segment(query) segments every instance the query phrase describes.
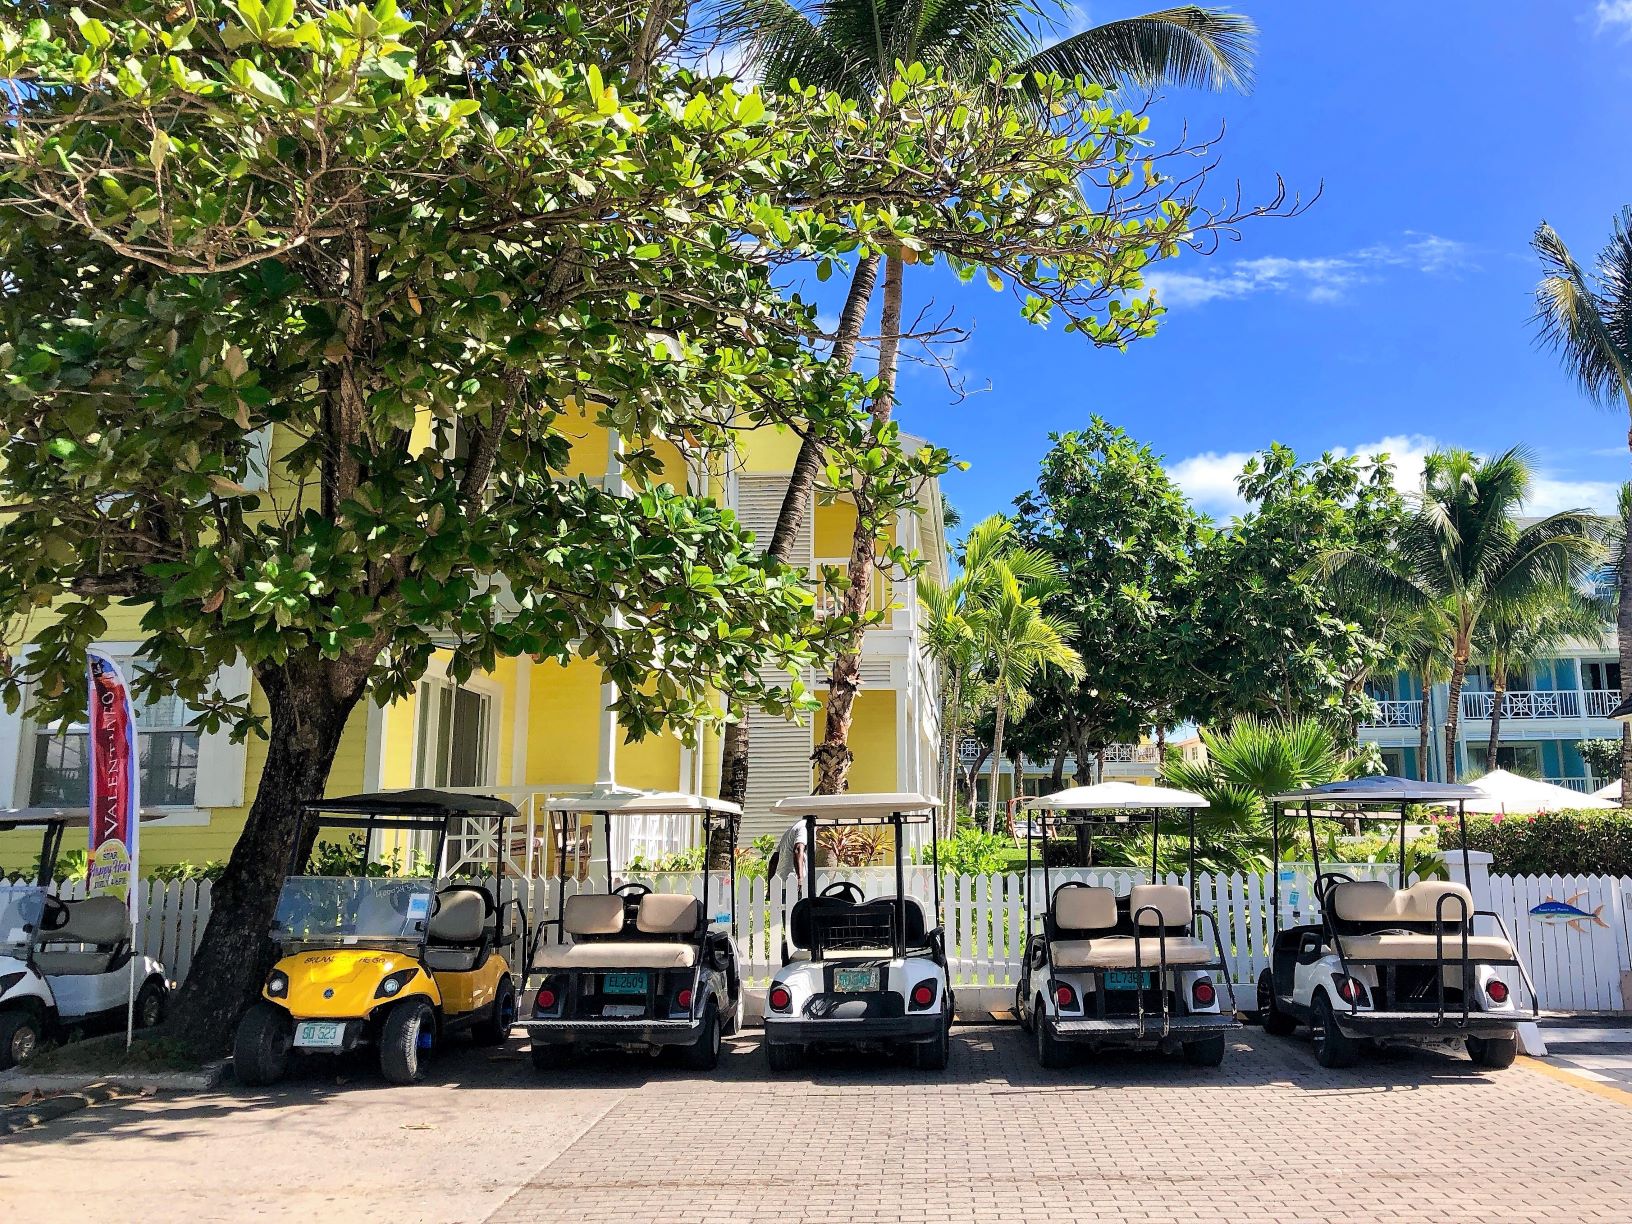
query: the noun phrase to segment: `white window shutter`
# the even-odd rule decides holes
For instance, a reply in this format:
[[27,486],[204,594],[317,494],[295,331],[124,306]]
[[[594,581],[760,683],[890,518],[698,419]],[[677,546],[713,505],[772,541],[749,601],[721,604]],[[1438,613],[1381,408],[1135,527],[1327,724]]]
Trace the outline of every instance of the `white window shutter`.
[[9,712],[0,704],[0,810],[22,806],[26,798],[26,787],[19,778],[22,766],[22,739],[24,724],[21,705],[17,712]]
[[[194,804],[200,808],[233,808],[242,806],[245,800],[246,743],[232,743],[228,730],[224,728],[217,733],[200,735],[197,779]],[[233,697],[242,696],[250,691],[250,673],[247,663],[241,659],[220,671],[217,682],[220,692]]]

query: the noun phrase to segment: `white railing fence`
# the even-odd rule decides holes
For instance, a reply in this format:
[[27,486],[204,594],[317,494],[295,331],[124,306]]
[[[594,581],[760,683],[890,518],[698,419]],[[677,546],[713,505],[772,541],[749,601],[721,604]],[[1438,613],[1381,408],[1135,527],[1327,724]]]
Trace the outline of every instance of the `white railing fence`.
[[[1504,694],[1502,714],[1503,720],[1521,720],[1575,718],[1581,717],[1581,694],[1575,690],[1553,690],[1549,691],[1510,691]],[[1461,696],[1462,717],[1476,721],[1489,721],[1495,708],[1495,694],[1487,692],[1463,692]]]
[[1372,711],[1361,720],[1361,725],[1368,727],[1420,727],[1422,716],[1422,700],[1412,700],[1377,700],[1372,703]]
[[[1543,1009],[1566,1011],[1632,1011],[1627,984],[1632,978],[1632,877],[1491,876],[1475,882],[1477,903],[1500,915],[1535,983]],[[1015,981],[1025,947],[1027,878],[1023,872],[974,877],[945,872],[941,880],[942,922],[955,985],[1004,986]],[[1197,880],[1198,907],[1215,913],[1241,1006],[1251,1006],[1253,982],[1268,963],[1271,932],[1271,880],[1263,875],[1200,875]],[[163,961],[176,981],[184,979],[211,910],[209,881],[148,881],[138,885],[139,948]],[[800,893],[793,878],[739,880],[736,892],[738,943],[744,974],[752,985],[762,985],[782,963],[781,948],[788,913]],[[507,881],[505,892],[524,901],[532,929],[557,913],[558,886],[555,880]],[[1148,879],[1147,873],[1060,868],[1048,873],[1054,888],[1070,879],[1098,883],[1123,891]],[[819,888],[839,879],[853,880],[870,894],[894,889],[893,868],[820,873]],[[647,881],[656,891],[701,893],[700,874],[655,875]],[[932,905],[935,884],[929,867],[910,867],[905,872],[909,892]],[[710,876],[710,911],[723,922],[731,914],[724,874]],[[1558,916],[1534,918],[1530,911],[1547,900],[1568,902],[1585,915],[1571,923]],[[1309,879],[1300,875],[1298,888],[1308,922]],[[592,884],[567,881],[566,896],[597,889]],[[65,899],[82,896],[83,886],[72,882],[61,889]],[[1349,866],[1348,873],[1388,875],[1388,870]],[[1030,881],[1042,897],[1042,872],[1037,869]],[[559,940],[557,928],[546,928],[546,943]],[[1476,923],[1483,934],[1490,919]]]

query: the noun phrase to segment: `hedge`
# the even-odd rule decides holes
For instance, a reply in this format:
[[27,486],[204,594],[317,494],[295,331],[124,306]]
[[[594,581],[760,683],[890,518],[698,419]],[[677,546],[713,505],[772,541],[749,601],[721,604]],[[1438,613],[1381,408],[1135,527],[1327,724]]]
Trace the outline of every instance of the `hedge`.
[[[1632,876],[1632,816],[1602,812],[1560,812],[1551,814],[1467,817],[1469,848],[1493,854],[1492,873],[1507,875],[1593,875]],[[1454,818],[1439,825],[1440,845],[1447,850],[1461,848]]]

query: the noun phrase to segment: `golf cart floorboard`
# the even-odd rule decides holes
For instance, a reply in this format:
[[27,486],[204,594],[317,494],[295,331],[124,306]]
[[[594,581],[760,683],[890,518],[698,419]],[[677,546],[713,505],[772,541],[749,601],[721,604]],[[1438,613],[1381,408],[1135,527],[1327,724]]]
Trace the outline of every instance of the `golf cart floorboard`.
[[[1133,1036],[1147,1039],[1162,1037],[1163,1024],[1161,1013],[1146,1014],[1142,1033],[1139,1020],[1137,1016],[1076,1019],[1059,1019],[1054,1022],[1054,1032],[1061,1040],[1088,1039],[1110,1036]],[[1241,1027],[1241,1022],[1229,1014],[1170,1015],[1167,1028],[1169,1035],[1199,1035],[1231,1031]]]

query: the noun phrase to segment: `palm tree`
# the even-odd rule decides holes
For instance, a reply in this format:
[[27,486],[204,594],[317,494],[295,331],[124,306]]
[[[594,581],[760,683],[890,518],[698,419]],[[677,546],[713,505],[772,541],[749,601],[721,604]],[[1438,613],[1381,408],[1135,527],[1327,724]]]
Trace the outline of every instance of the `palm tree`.
[[[1035,26],[1049,24],[1030,0],[978,3],[973,0],[823,0],[803,8],[792,0],[725,0],[716,17],[720,35],[737,43],[760,78],[777,86],[794,79],[862,102],[887,99],[897,64],[918,64],[969,84],[984,81],[994,61],[1024,76],[1040,71],[1107,84],[1126,82],[1150,89],[1163,84],[1248,89],[1256,27],[1245,15],[1187,5],[1108,23],[1048,44]],[[860,630],[833,667],[824,742],[816,751],[821,791],[842,790],[851,755],[846,744],[859,677]],[[876,394],[870,411],[881,427],[893,413],[903,305],[904,260],[893,252],[885,262]],[[786,562],[809,510],[822,458],[822,438],[808,430],[796,458],[768,552]],[[846,370],[852,366],[882,258],[876,252],[858,261],[835,335],[832,360]],[[844,612],[860,621],[866,610],[875,543],[858,514]],[[722,795],[746,786],[746,723],[729,726],[722,764]]]
[[1433,722],[1431,714],[1431,692],[1435,685],[1449,680],[1450,662],[1447,646],[1450,634],[1442,607],[1432,605],[1417,609],[1413,613],[1396,616],[1389,624],[1385,636],[1385,643],[1396,665],[1411,677],[1419,695],[1420,705],[1416,776],[1418,780],[1428,780],[1430,739]]
[[[1623,406],[1632,418],[1632,207],[1627,207],[1613,223],[1611,239],[1598,254],[1595,280],[1590,280],[1556,232],[1543,221],[1532,240],[1545,272],[1536,290],[1538,335],[1543,344],[1560,352],[1566,368],[1590,399],[1613,409]],[[1632,688],[1632,536],[1622,531],[1615,559],[1619,578],[1617,624],[1622,697]],[[1632,808],[1632,735],[1622,730],[1621,805]],[[1629,420],[1628,446],[1632,448],[1632,424]]]
[[1450,658],[1448,709],[1445,727],[1445,777],[1453,782],[1457,776],[1456,746],[1461,692],[1483,617],[1493,608],[1532,599],[1541,589],[1576,584],[1599,556],[1603,521],[1582,510],[1563,511],[1522,526],[1516,520],[1533,480],[1528,454],[1518,447],[1497,456],[1483,460],[1464,450],[1448,450],[1429,455],[1416,508],[1402,524],[1393,557],[1351,549],[1332,551],[1318,565],[1340,587],[1374,603],[1393,606],[1408,614],[1442,616],[1447,627]]
[[1570,638],[1601,638],[1609,610],[1607,604],[1573,586],[1542,588],[1528,598],[1496,606],[1486,617],[1477,636],[1489,670],[1493,698],[1485,765],[1487,771],[1496,769],[1503,707],[1510,677],[1553,653],[1559,645]]

